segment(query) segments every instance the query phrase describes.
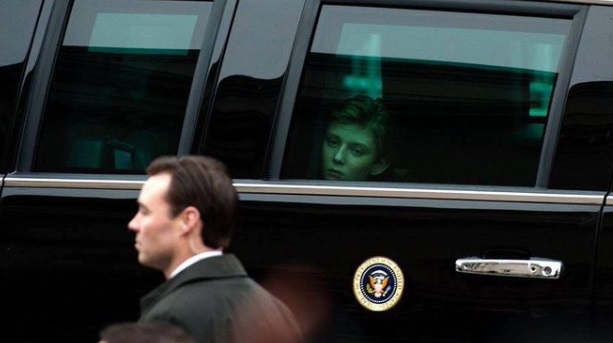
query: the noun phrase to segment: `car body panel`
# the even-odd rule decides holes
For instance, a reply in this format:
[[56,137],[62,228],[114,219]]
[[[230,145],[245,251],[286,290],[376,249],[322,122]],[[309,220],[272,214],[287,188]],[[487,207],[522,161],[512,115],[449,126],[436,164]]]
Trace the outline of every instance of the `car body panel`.
[[[214,3],[197,60],[177,143],[177,154],[195,153],[215,156],[228,165],[241,199],[240,220],[229,251],[238,255],[254,278],[266,285],[271,277],[295,277],[308,300],[302,304],[292,303],[292,293],[279,293],[301,320],[313,320],[309,338],[315,342],[491,342],[590,341],[608,337],[607,321],[612,312],[611,217],[610,181],[613,169],[613,70],[611,42],[613,8],[605,1],[409,1],[227,0]],[[294,109],[298,101],[305,62],[323,6],[441,10],[449,15],[471,11],[568,19],[570,28],[553,94],[534,185],[522,187],[470,184],[403,182],[339,182],[285,177],[284,171]],[[55,60],[73,4],[72,0],[44,0],[40,8],[39,26],[31,34],[30,58],[21,60],[22,74],[10,89],[18,95],[2,124],[14,125],[2,148],[3,176],[0,207],[0,302],[9,315],[2,327],[0,341],[30,343],[54,340],[65,342],[96,341],[98,330],[111,322],[137,320],[139,298],[162,281],[162,274],[138,265],[133,236],[126,227],[137,208],[138,191],[147,177],[141,173],[37,171],[38,139],[45,122],[46,102],[54,76]],[[403,292],[386,311],[373,311],[362,304],[355,285],[363,262],[380,256],[392,260],[402,273]],[[456,270],[457,259],[478,258],[506,261],[546,260],[562,262],[559,279],[461,273]]]

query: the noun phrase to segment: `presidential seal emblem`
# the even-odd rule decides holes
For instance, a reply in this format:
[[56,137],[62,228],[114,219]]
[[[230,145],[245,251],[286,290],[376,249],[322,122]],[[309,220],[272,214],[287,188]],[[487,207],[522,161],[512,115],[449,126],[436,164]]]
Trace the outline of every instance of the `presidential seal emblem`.
[[359,303],[366,308],[372,311],[386,311],[393,307],[399,300],[402,294],[404,287],[404,277],[402,271],[394,261],[385,257],[378,256],[370,258],[360,265],[354,275],[353,286],[354,293]]

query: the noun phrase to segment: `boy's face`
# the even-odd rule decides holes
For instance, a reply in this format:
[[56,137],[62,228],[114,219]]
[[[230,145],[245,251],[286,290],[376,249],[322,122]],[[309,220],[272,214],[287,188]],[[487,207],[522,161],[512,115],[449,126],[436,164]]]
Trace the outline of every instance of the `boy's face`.
[[371,175],[375,175],[385,170],[381,170],[381,164],[377,151],[375,137],[371,129],[361,127],[360,125],[348,123],[331,123],[327,129],[322,148],[322,170],[323,178],[327,180],[335,180],[356,181],[367,180]]

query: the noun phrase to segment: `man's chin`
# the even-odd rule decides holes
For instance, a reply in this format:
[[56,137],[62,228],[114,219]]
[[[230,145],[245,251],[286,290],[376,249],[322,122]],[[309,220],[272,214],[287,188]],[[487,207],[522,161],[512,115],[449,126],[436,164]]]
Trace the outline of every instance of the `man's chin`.
[[139,254],[138,259],[139,264],[144,265],[142,266],[147,266],[147,263],[146,259],[142,258]]
[[142,265],[146,267],[154,268],[152,261],[148,259],[141,253],[139,253],[138,258],[138,262]]

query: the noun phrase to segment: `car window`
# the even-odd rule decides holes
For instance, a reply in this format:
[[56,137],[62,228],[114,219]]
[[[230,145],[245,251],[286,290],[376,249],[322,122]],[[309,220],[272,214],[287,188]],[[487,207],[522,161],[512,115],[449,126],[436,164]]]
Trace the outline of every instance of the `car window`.
[[8,144],[9,134],[14,123],[14,116],[17,105],[17,100],[27,56],[41,6],[41,0],[6,0],[0,2],[0,77],[1,81],[0,86],[0,152],[4,155],[5,149],[9,148]]
[[59,172],[113,173],[143,173],[147,164],[159,155],[176,153],[193,75],[205,29],[213,2],[169,1],[120,1],[76,0],[73,5],[59,52],[47,101],[34,163],[34,171]]
[[386,181],[517,186],[534,186],[550,104],[571,22],[567,19],[480,13],[462,13],[430,10],[323,6],[305,63],[295,104],[282,173],[283,178],[371,181]]

